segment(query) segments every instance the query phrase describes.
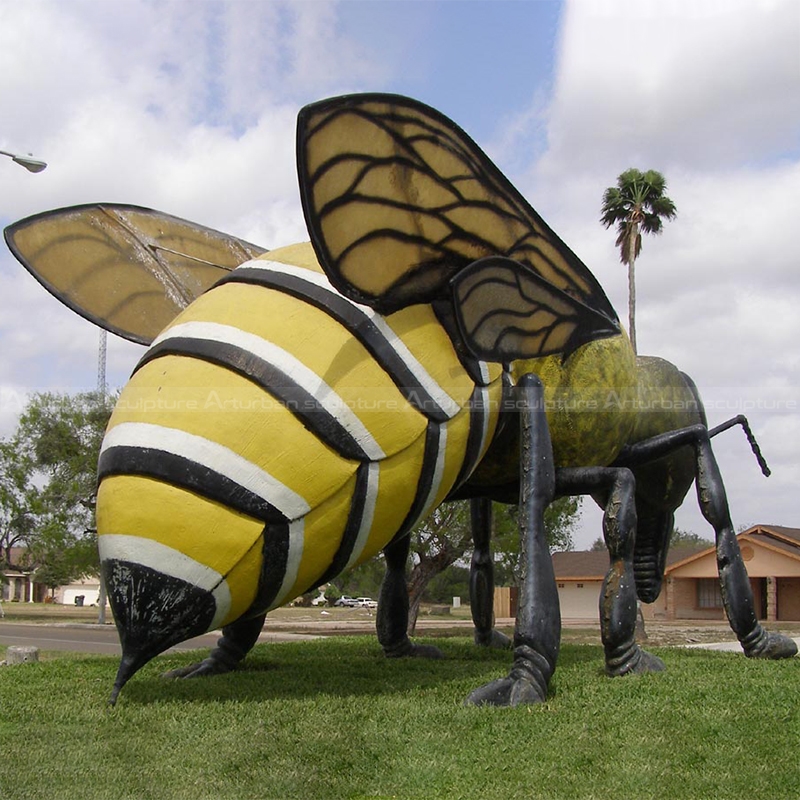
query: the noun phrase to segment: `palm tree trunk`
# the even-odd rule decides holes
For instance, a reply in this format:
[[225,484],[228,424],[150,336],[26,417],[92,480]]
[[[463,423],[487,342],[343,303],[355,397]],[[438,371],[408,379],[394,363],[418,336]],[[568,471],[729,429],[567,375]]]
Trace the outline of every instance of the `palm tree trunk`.
[[635,323],[636,291],[635,290],[635,274],[636,246],[639,233],[639,226],[637,221],[633,221],[631,230],[627,242],[627,255],[626,260],[628,268],[629,320],[629,335],[634,354],[637,354]]
[[628,264],[629,321],[629,335],[634,354],[638,352],[637,350],[635,324],[635,311],[636,301],[635,282],[634,267],[635,259],[631,259]]

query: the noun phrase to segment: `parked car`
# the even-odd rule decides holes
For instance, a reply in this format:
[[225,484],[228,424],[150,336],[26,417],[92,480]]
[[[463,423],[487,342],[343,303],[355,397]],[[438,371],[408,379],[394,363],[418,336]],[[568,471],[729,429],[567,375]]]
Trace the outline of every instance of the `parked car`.
[[335,601],[334,606],[341,607],[355,607],[357,604],[357,600],[349,596],[344,595]]
[[368,597],[360,597],[355,600],[355,606],[374,609],[378,607],[378,602]]

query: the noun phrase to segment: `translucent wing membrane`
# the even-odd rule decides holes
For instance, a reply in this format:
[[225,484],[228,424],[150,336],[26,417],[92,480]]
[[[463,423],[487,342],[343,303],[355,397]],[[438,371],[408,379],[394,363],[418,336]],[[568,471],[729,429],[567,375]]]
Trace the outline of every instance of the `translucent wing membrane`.
[[240,263],[264,253],[264,249],[234,237],[164,213],[129,205],[93,204],[50,211],[24,219],[6,228],[4,237],[15,257],[56,297],[76,312],[103,328],[135,342],[147,344],[189,303]]
[[495,361],[506,361],[535,358],[556,353],[568,354],[582,344],[594,339],[619,333],[618,327],[610,320],[559,289],[555,288],[523,265],[504,257],[486,257],[461,270],[453,280],[454,309],[463,340],[477,358]]
[[617,316],[595,277],[546,224],[473,141],[449,119],[419,102],[393,95],[368,94],[334,98],[303,108],[298,119],[298,165],[302,200],[311,239],[328,276],[341,292],[386,313],[416,302],[428,302],[441,295],[443,287],[460,268],[486,255],[503,255],[523,264],[553,287],[614,321]]

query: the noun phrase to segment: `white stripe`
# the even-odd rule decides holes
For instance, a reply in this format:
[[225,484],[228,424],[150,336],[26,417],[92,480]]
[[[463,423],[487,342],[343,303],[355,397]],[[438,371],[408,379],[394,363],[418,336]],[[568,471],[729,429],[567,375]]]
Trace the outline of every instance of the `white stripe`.
[[292,354],[270,341],[232,326],[208,322],[187,322],[168,329],[154,340],[153,346],[173,338],[188,338],[229,344],[252,354],[277,368],[292,381],[313,396],[327,412],[337,420],[360,445],[371,461],[385,459],[385,453],[366,427],[343,399],[321,378]]
[[390,328],[384,317],[368,308],[364,310],[371,312],[373,322],[413,374],[417,381],[442,409],[449,418],[456,416],[461,409],[457,402],[439,386],[411,352],[400,337]]
[[488,435],[490,414],[489,404],[490,400],[488,387],[481,387],[480,390],[482,413],[481,418],[481,440],[479,452],[479,457],[476,461],[476,466],[482,458],[488,443],[487,439]]
[[486,361],[479,360],[478,363],[481,379],[483,384],[490,384],[490,374],[488,365]]
[[337,294],[368,317],[412,373],[418,383],[451,419],[461,410],[457,402],[438,384],[388,324],[384,317],[368,306],[353,302],[339,293],[324,274],[305,268],[272,261],[258,259],[241,264],[239,268],[244,267],[282,273],[300,278]]
[[345,569],[349,568],[356,562],[363,552],[369,538],[374,518],[379,487],[380,466],[375,463],[370,463],[368,468],[366,494],[362,510],[361,522],[354,547]]
[[258,269],[273,272],[278,272],[299,278],[338,294],[339,293],[330,282],[325,274],[308,268],[264,259],[255,259],[238,265],[237,269],[247,268]]
[[444,470],[446,453],[447,437],[447,432],[446,425],[442,423],[439,427],[438,449],[436,456],[436,463],[434,473],[429,491],[423,506],[423,510],[417,521],[425,519],[432,510],[442,481]]
[[300,519],[291,523],[289,527],[289,551],[287,557],[287,564],[282,583],[271,608],[278,608],[294,598],[288,596],[296,582],[304,550],[304,520]]
[[229,612],[231,601],[229,586],[223,576],[215,570],[192,559],[179,551],[154,540],[141,537],[118,534],[103,534],[98,537],[98,548],[101,562],[112,559],[139,564],[162,574],[184,581],[189,584],[212,594],[216,604],[216,612],[208,630],[215,630]]
[[153,424],[128,422],[119,424],[108,431],[101,447],[101,454],[109,448],[123,446],[160,450],[196,462],[230,479],[276,508],[290,520],[303,516],[311,509],[304,498],[253,463],[226,447],[205,438],[176,429]]

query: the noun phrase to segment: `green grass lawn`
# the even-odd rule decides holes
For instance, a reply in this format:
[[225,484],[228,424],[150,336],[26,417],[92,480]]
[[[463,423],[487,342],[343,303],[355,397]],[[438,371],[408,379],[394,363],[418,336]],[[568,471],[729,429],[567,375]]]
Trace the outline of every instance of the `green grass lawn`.
[[515,709],[467,708],[461,702],[471,689],[506,672],[510,654],[476,649],[466,638],[436,640],[448,657],[440,661],[386,661],[373,637],[338,637],[305,643],[261,645],[248,658],[249,669],[208,679],[174,682],[159,679],[160,672],[192,661],[191,653],[161,657],[138,673],[125,688],[115,709],[106,706],[117,664],[114,658],[67,655],[46,658],[39,664],[0,668],[0,797],[63,800],[123,799],[435,797],[448,798],[660,798],[789,798],[800,792],[800,658],[774,663],[751,661],[735,654],[667,649],[657,651],[669,666],[664,674],[610,680],[602,675],[602,651],[598,646],[565,645],[547,704]]

